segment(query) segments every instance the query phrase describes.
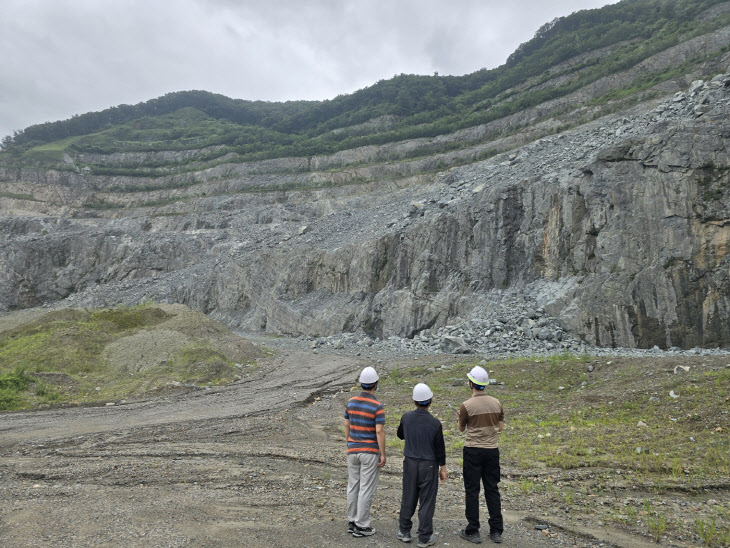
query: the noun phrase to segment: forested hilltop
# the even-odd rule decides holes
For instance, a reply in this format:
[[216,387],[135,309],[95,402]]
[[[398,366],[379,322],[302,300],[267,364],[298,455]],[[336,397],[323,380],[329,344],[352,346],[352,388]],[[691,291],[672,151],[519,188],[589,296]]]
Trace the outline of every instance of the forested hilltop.
[[[174,92],[136,105],[121,105],[101,111],[78,115],[67,120],[31,126],[3,139],[0,161],[7,163],[32,161],[48,166],[59,161],[65,151],[72,154],[201,149],[212,147],[206,156],[207,161],[235,152],[238,162],[280,157],[321,155],[368,145],[376,145],[416,138],[433,137],[492,122],[571,94],[610,75],[630,69],[659,52],[730,24],[726,0],[627,0],[603,8],[581,11],[546,23],[531,40],[521,45],[501,67],[461,76],[426,76],[401,74],[354,93],[323,101],[296,101],[280,103],[234,99],[203,91]],[[583,116],[567,121],[570,126],[655,95],[657,84],[693,70],[706,59],[700,54],[681,63],[642,72],[630,81],[591,98],[585,104],[592,108]],[[555,116],[554,109],[544,115]]]

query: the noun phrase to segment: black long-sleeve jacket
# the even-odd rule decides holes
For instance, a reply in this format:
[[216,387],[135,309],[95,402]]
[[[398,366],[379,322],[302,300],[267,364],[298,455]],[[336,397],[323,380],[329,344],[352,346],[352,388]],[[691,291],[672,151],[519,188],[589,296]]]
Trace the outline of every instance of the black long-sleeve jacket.
[[413,411],[403,414],[397,432],[398,438],[405,440],[404,456],[417,460],[437,461],[440,466],[445,465],[445,447],[441,422],[430,414],[426,408],[419,408]]

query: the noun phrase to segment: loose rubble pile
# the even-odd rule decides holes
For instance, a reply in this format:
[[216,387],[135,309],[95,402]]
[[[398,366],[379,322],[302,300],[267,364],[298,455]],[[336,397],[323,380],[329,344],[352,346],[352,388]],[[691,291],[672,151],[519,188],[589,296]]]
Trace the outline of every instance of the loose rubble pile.
[[495,299],[496,304],[488,318],[463,320],[437,329],[426,329],[409,338],[392,336],[385,339],[374,338],[362,332],[349,332],[326,337],[267,338],[249,334],[244,335],[258,340],[259,344],[276,347],[309,348],[313,353],[326,352],[342,353],[368,357],[403,356],[420,356],[440,354],[461,354],[476,357],[497,358],[509,356],[541,356],[566,353],[575,355],[582,354],[609,356],[640,356],[655,357],[666,355],[730,355],[730,350],[693,348],[686,350],[676,347],[666,350],[655,347],[650,349],[628,348],[601,348],[590,345],[563,330],[558,320],[524,296],[515,294],[499,300]]
[[384,340],[374,339],[363,333],[345,333],[335,336],[315,338],[300,337],[295,339],[279,338],[269,338],[259,343],[276,348],[283,347],[309,348],[316,353],[322,350],[368,357],[402,355],[422,356],[440,354],[459,354],[481,356],[491,359],[501,358],[509,356],[545,356],[565,353],[576,355],[582,354],[600,356],[657,357],[671,355],[706,356],[715,355],[730,355],[730,350],[720,349],[695,348],[686,350],[676,347],[666,350],[655,347],[649,349],[627,348],[611,348],[595,347],[574,339],[558,328],[550,334],[562,333],[563,340],[528,339],[515,333],[504,332],[505,326],[499,332],[500,323],[493,324],[495,332],[500,333],[510,340],[501,344],[491,343],[483,344],[485,337],[472,339],[459,335],[455,336],[449,333],[473,333],[475,325],[485,325],[489,322],[485,320],[472,320],[457,326],[447,326],[439,330],[425,343],[416,336],[412,339],[397,337],[390,337]]
[[557,352],[567,351],[578,352],[585,350],[585,343],[564,332],[556,318],[551,317],[541,308],[521,297],[513,296],[491,310],[489,317],[457,321],[437,329],[425,329],[408,338],[392,336],[382,340],[377,340],[363,334],[347,333],[314,339],[309,346],[314,349],[325,346],[336,350],[355,347],[387,351],[421,354],[443,353],[458,354],[501,354]]

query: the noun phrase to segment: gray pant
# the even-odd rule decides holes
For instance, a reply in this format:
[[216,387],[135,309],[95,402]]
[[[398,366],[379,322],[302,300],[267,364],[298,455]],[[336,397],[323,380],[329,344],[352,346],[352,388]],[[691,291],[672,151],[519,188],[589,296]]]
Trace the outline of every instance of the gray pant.
[[349,481],[347,489],[348,521],[353,522],[360,528],[369,527],[371,518],[370,509],[373,497],[377,486],[380,470],[377,465],[379,461],[379,454],[369,453],[352,453],[347,455]]
[[399,518],[399,527],[401,531],[410,531],[412,526],[412,517],[419,501],[420,505],[418,515],[419,522],[418,535],[420,542],[427,542],[433,533],[433,518],[438,488],[438,476],[439,468],[436,461],[427,461],[417,460],[406,457],[403,463],[403,483],[401,507]]

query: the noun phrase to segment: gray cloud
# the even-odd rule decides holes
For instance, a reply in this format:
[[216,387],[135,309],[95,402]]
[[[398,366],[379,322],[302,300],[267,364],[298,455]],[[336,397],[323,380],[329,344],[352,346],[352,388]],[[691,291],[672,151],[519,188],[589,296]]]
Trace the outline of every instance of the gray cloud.
[[506,3],[487,0],[364,0],[356,2],[341,0],[287,0],[263,2],[259,0],[107,0],[2,0],[0,27],[0,136],[31,125],[124,103],[132,104],[178,90],[203,89],[237,98],[270,100],[323,99],[351,92],[400,73],[459,75],[500,65],[519,44],[531,38],[543,23],[577,10],[598,7],[614,2],[603,0],[515,0]]

